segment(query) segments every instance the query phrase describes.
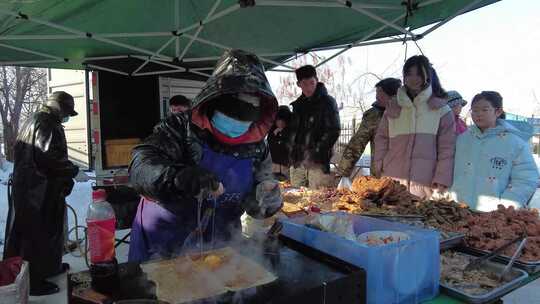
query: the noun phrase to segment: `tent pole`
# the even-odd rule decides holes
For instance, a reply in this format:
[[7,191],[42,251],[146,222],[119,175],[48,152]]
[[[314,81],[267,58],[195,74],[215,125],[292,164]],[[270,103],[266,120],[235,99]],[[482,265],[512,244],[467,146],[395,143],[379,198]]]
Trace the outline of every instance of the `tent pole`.
[[[148,60],[150,62],[160,65],[174,68],[182,72],[184,72],[187,70],[183,67],[179,66],[164,62],[160,61],[150,58],[143,56],[135,55],[132,57],[144,60]],[[141,74],[139,73],[138,73],[139,75]]]
[[51,55],[44,53],[26,49],[9,45],[1,43],[0,42],[0,47],[2,47],[18,51],[31,54],[40,56],[56,60],[60,60],[64,61],[64,59],[60,57]]
[[[171,38],[155,52],[155,56],[160,56],[161,55],[160,53],[171,43],[176,40],[176,37],[173,37]],[[150,56],[149,59],[145,60],[144,63],[139,66],[133,73],[135,73],[142,69],[142,68],[148,64],[149,60],[150,59],[154,57],[154,56]]]
[[203,76],[207,77],[211,77],[213,75],[205,73],[199,71],[189,70],[187,72]]
[[139,73],[134,73],[131,75],[136,76],[143,76],[154,75],[165,74],[176,73],[180,73],[184,71],[176,70],[166,70],[164,71],[147,72]]
[[57,63],[64,62],[64,60],[56,60],[53,59],[49,60],[39,60],[19,61],[3,61],[5,62],[0,61],[0,65],[8,66],[9,65],[19,65],[36,64],[53,63]]
[[[201,22],[198,22],[186,27],[182,29],[178,29],[175,31],[177,36],[180,36],[200,26],[201,25],[207,24],[215,20],[230,14],[234,12],[239,9],[240,9],[240,5],[239,4],[235,4],[215,14],[207,20],[201,24]],[[169,35],[171,34],[170,32]]]
[[424,36],[431,33],[432,32],[443,25],[447,23],[456,17],[460,15],[473,7],[477,4],[483,0],[477,0],[470,3],[461,9],[459,10],[454,14],[442,21],[433,26],[421,34]]
[[[369,39],[383,30],[389,26],[387,25],[383,25],[374,31],[368,34],[358,41],[355,42],[347,46],[347,47],[326,59],[324,60],[315,67],[317,67],[321,66],[331,60],[345,52],[363,42]],[[406,14],[403,14],[391,21],[391,23],[394,23],[400,20],[406,16],[408,14],[404,13]]]
[[[34,18],[27,15],[21,13],[17,13],[2,9],[0,9],[0,13],[15,16],[22,17],[22,19],[31,22],[43,25],[70,33],[78,35],[82,38],[88,38],[128,49],[146,54],[153,55],[152,52],[141,48],[118,42],[107,38],[103,38],[96,36],[91,33],[87,33],[74,29],[37,18]],[[172,61],[172,58],[165,56],[160,56],[167,59]]]
[[92,64],[86,64],[86,66],[94,69],[99,70],[105,71],[122,75],[127,76],[129,76],[129,74],[124,72],[113,69],[107,68]]
[[[174,12],[175,22],[175,28],[178,29],[180,25],[180,0],[175,0],[175,8]],[[175,57],[179,57],[180,49],[180,37],[176,37],[175,46]]]
[[221,3],[221,0],[216,0],[213,6],[209,12],[203,22],[202,20],[200,25],[195,33],[193,38],[191,38],[184,48],[180,56],[177,56],[178,61],[181,61],[189,49],[192,45],[195,39],[197,38],[204,28],[204,25],[207,21],[214,13],[215,11]]
[[349,6],[350,2],[349,1],[341,0],[335,0],[340,3],[341,3],[345,6],[350,8],[370,18],[380,22],[394,29],[399,31],[404,34],[411,35],[409,36],[415,37],[415,34],[407,30],[402,27],[398,26],[371,12],[355,4],[353,4]]
[[183,62],[194,62],[209,61],[216,60],[220,58],[219,56],[211,56],[213,57],[209,57],[193,58],[186,58],[181,61]]
[[269,70],[272,72],[278,72],[291,73],[295,71],[291,70],[288,70],[274,69]]
[[[341,8],[344,6],[338,3],[318,2],[296,1],[285,1],[263,0],[259,0],[256,2],[256,6],[271,6],[294,7],[316,7],[337,8]],[[397,10],[401,10],[403,6],[395,5],[368,4],[357,4],[359,7],[367,9],[374,9]]]
[[76,39],[80,39],[82,38],[78,35],[8,35],[4,36],[0,36],[0,40],[61,40]]
[[[187,34],[183,34],[187,37],[192,38],[201,43],[209,45],[225,50],[231,50],[232,48],[221,44],[204,39]],[[290,66],[259,56],[259,60],[266,62],[285,67],[286,68],[294,70],[294,68]]]
[[123,59],[131,57],[128,55],[120,55],[118,56],[104,56],[90,57],[86,57],[85,56],[84,61],[89,60],[106,60],[119,59]]

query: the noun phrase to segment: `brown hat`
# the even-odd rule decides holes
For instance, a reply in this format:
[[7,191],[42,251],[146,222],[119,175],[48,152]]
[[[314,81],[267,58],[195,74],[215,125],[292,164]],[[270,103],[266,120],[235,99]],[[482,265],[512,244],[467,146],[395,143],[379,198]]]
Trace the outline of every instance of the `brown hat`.
[[69,94],[63,91],[56,91],[51,94],[46,103],[46,105],[59,111],[64,114],[68,116],[75,116],[79,114],[74,110],[74,97]]

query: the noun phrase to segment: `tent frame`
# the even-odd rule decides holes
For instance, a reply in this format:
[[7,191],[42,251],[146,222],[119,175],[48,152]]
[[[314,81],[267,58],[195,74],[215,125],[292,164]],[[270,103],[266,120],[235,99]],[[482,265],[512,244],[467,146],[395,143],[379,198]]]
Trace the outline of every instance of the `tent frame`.
[[[24,65],[69,62],[81,62],[86,67],[129,76],[138,76],[185,72],[191,73],[206,77],[211,75],[201,71],[214,69],[211,67],[205,67],[188,69],[175,64],[179,63],[200,62],[216,60],[218,56],[199,58],[184,58],[194,42],[211,46],[224,50],[229,50],[233,47],[199,37],[205,25],[233,13],[242,8],[239,3],[233,5],[220,11],[216,12],[222,0],[216,0],[204,19],[180,29],[179,5],[181,0],[175,0],[175,6],[174,17],[176,30],[168,32],[110,33],[89,33],[37,18],[31,17],[23,13],[0,9],[0,15],[6,15],[26,21],[62,31],[69,34],[41,35],[12,35],[0,36],[0,41],[29,40],[56,40],[79,39],[92,39],[103,43],[120,47],[136,53],[116,56],[90,57],[79,59],[62,58],[54,55],[15,46],[0,42],[0,48],[5,48],[42,57],[45,59],[14,61],[0,61],[0,65]],[[403,10],[403,5],[358,4],[343,0],[337,0],[330,2],[289,1],[279,0],[258,0],[255,6],[280,7],[322,7],[336,9],[350,9],[358,13],[381,23],[380,27],[356,41],[347,45],[313,48],[305,50],[299,50],[289,53],[257,54],[261,61],[277,66],[272,71],[283,72],[294,72],[294,67],[286,63],[302,55],[315,51],[341,49],[334,54],[319,63],[317,67],[321,66],[354,47],[420,40],[440,27],[473,7],[483,0],[475,0],[445,19],[436,23],[422,33],[416,34],[404,27],[396,24],[409,15],[408,11],[394,19],[389,21],[376,14],[374,10]],[[158,50],[154,51],[113,40],[117,38],[128,38],[130,37],[171,37]],[[86,62],[96,60],[124,59],[135,58],[142,60],[141,64],[130,73],[92,63]],[[367,40],[388,28],[392,28],[404,34],[404,38],[396,38],[380,39],[373,41]],[[171,68],[172,70],[145,72],[140,71],[149,63],[153,63]],[[175,44],[175,58],[160,53],[172,43]],[[431,0],[417,4],[419,8],[437,3],[444,0]],[[186,45],[181,50],[180,41],[181,35],[189,39]],[[282,63],[268,57],[287,57]],[[193,34],[188,33],[195,30]]]

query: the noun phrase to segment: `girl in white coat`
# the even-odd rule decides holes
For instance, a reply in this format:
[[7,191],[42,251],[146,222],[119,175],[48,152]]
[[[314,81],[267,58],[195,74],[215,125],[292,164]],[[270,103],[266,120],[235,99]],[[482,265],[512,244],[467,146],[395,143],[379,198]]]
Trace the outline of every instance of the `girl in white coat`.
[[493,91],[484,91],[475,96],[472,101],[471,107],[474,124],[471,128],[458,137],[455,158],[454,181],[452,192],[455,200],[467,203],[471,208],[482,211],[488,211],[495,210],[499,204],[516,208],[525,207],[527,203],[535,191],[538,183],[538,171],[527,142],[531,135],[520,131],[504,120],[504,114],[501,95]]

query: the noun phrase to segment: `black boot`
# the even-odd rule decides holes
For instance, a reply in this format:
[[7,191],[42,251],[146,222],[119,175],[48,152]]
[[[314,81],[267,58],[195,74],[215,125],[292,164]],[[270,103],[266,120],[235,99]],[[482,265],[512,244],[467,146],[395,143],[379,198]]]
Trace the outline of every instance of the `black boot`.
[[42,280],[41,282],[35,283],[31,283],[30,290],[30,295],[33,296],[41,296],[50,295],[56,293],[60,291],[59,287],[55,284],[51,282],[45,281],[47,280]]
[[67,263],[62,263],[59,271],[55,273],[52,275],[51,276],[51,277],[56,276],[62,274],[66,272],[70,269],[70,265]]

